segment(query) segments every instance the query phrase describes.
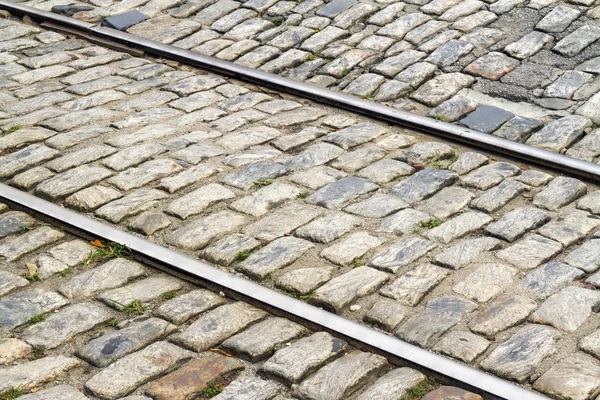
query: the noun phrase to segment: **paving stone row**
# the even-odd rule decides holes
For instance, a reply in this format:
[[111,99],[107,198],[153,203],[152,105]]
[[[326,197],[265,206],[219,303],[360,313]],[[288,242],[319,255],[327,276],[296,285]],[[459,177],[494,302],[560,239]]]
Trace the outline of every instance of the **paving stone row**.
[[[59,96],[57,104],[29,106],[29,114],[9,115],[0,142],[0,179],[16,187],[97,218],[222,268],[425,348],[520,383],[557,398],[585,399],[600,387],[597,375],[588,373],[600,364],[593,346],[598,325],[600,242],[600,192],[596,186],[567,176],[559,176],[340,111],[171,63],[131,57],[49,32],[32,33],[24,49],[4,53],[10,63],[63,51],[77,64],[49,73],[45,66],[5,77],[3,92],[7,105]],[[147,302],[180,288],[176,280],[150,278],[124,287],[131,279],[140,279],[140,268],[127,268],[115,261],[60,286],[60,294],[38,290],[9,297],[5,307],[18,309],[1,324],[18,328],[35,315],[60,309],[75,299],[93,298],[111,308],[124,311],[133,300]],[[44,227],[30,229],[35,222],[25,215],[6,210],[0,217],[0,255],[10,262],[22,262],[28,254],[64,237],[60,230]],[[40,256],[36,263],[43,281],[64,274],[81,260],[65,249]],[[173,334],[173,343],[199,352],[228,338],[193,330]],[[102,98],[107,91],[127,94],[127,98],[111,99],[78,111],[67,111],[65,104],[91,97]],[[239,311],[238,325],[259,318],[251,311]],[[296,392],[302,398],[321,398],[306,387]],[[26,283],[17,276],[7,280],[16,287]],[[81,327],[74,323],[66,337],[77,334]],[[77,307],[67,315],[79,321]],[[102,307],[88,318],[102,318]],[[41,79],[31,83],[20,74]],[[10,27],[23,25],[10,19]],[[248,349],[249,357],[261,357]],[[64,92],[74,96],[65,101]]]
[[[91,5],[94,10],[74,13],[75,18],[93,22],[131,10],[139,10],[149,19],[128,29],[130,33],[272,73],[361,97],[448,122],[454,122],[479,131],[593,162],[600,156],[600,133],[596,128],[600,121],[600,25],[600,6],[596,0],[403,0],[307,0],[301,1],[279,0],[141,0],[125,1],[103,0],[69,0],[60,4]],[[53,57],[40,56],[24,65],[31,67],[68,61],[63,54]],[[55,0],[18,0],[24,4],[46,10],[57,4]],[[6,30],[7,39],[16,40],[32,32],[31,27]],[[143,78],[162,72],[158,68],[123,74],[123,78]],[[24,66],[10,66],[1,74],[24,73]],[[98,78],[110,73],[108,69],[100,68],[95,72]],[[68,72],[62,67],[51,67],[55,74]],[[83,105],[73,100],[69,106],[74,110]]]
[[[5,237],[0,242],[18,239],[24,232],[43,232],[48,241],[39,248],[30,250],[17,261],[3,262],[0,274],[3,278],[0,299],[0,395],[31,400],[82,400],[86,399],[175,400],[198,398],[266,400],[273,399],[394,399],[429,392],[435,399],[448,390],[458,390],[461,396],[482,397],[448,386],[442,386],[433,378],[408,367],[396,368],[383,357],[355,349],[346,342],[325,332],[313,332],[285,318],[274,316],[257,308],[167,275],[131,259],[116,256],[95,257],[99,244],[95,241],[90,244],[35,220],[25,213],[4,209],[0,217],[4,221],[25,220],[20,232],[2,228]],[[51,263],[64,267],[51,270],[46,267]]]

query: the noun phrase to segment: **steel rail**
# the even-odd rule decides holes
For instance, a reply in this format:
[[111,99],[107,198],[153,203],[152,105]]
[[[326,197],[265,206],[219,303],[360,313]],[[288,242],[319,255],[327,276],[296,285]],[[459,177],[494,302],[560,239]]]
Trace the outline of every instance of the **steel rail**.
[[234,298],[252,303],[258,307],[305,324],[313,329],[324,330],[346,339],[352,344],[360,348],[383,355],[392,360],[398,360],[403,363],[432,373],[468,390],[481,394],[487,400],[503,399],[508,400],[549,400],[542,395],[405,342],[393,336],[385,334],[309,304],[262,286],[256,283],[206,264],[181,253],[148,241],[139,237],[4,184],[0,184],[0,200],[14,209],[24,211],[74,234],[89,240],[98,238],[128,246],[137,258],[156,265],[169,272],[190,276],[196,281],[215,290],[222,291]]
[[60,24],[143,50],[152,55],[167,58],[244,81],[253,83],[361,114],[373,118],[382,120],[483,149],[489,152],[495,152],[530,163],[532,163],[600,183],[600,165],[570,157],[543,149],[476,131],[460,126],[417,115],[356,97],[236,64],[208,56],[113,29],[40,10],[5,0],[0,0],[0,7],[20,15],[27,15],[33,18]]

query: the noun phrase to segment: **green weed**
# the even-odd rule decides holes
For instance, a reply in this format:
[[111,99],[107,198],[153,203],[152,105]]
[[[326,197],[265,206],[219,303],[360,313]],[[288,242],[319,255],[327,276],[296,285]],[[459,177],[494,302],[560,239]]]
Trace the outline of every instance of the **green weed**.
[[132,258],[133,254],[132,250],[127,246],[119,243],[111,242],[103,243],[98,240],[92,243],[96,244],[96,249],[90,252],[90,256],[88,257],[87,264],[91,263],[92,261],[99,260],[104,260],[116,258]]
[[23,276],[23,277],[29,281],[32,282],[41,281],[41,279],[38,273],[30,274],[28,273]]
[[299,199],[306,199],[304,198],[308,197],[308,193],[299,193],[296,197]]
[[130,303],[126,305],[125,305],[113,300],[109,300],[112,302],[116,304],[121,307],[123,307],[121,311],[126,313],[130,315],[142,315],[146,312],[144,311],[150,306],[144,306],[140,300],[135,299]]
[[262,178],[257,181],[254,181],[253,183],[255,187],[260,188],[270,185],[273,183],[273,180],[265,178]]
[[161,297],[161,299],[164,301],[169,300],[174,298],[178,295],[178,291],[173,290],[175,291],[171,291],[164,293]]
[[114,319],[110,319],[106,321],[105,320],[105,324],[110,327],[114,327],[118,325],[118,320]]
[[355,268],[366,265],[367,264],[363,261],[357,258],[355,259],[354,259],[352,263],[352,267]]
[[301,295],[297,297],[299,299],[305,301],[309,300],[316,296],[316,292],[311,292],[305,295]]
[[208,399],[216,396],[221,393],[223,389],[221,385],[215,383],[208,385],[204,390],[204,397]]
[[437,388],[439,384],[433,377],[429,377],[423,381],[416,386],[409,390],[406,395],[401,400],[419,400],[428,393]]
[[45,314],[41,313],[43,314],[38,314],[33,316],[28,320],[27,324],[30,325],[37,324],[37,323],[45,321]]
[[442,221],[436,218],[431,218],[430,220],[426,221],[420,221],[420,226],[423,228],[428,228],[430,229],[438,226],[441,225]]
[[250,256],[250,253],[247,251],[241,251],[236,254],[236,260],[240,261],[244,261],[246,259]]
[[9,134],[18,131],[20,128],[21,130],[21,125],[17,124],[15,125],[13,125],[5,129],[3,129],[3,133],[5,134]]
[[13,388],[0,392],[0,400],[12,400],[17,398],[23,395],[24,393],[18,388]]

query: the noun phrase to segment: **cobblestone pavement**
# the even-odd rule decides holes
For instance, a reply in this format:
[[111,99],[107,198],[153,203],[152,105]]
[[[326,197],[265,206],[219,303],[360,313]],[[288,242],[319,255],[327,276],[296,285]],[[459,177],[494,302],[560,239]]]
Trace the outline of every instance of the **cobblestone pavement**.
[[[384,357],[355,349],[343,340],[324,332],[313,332],[289,320],[271,315],[248,304],[227,299],[221,294],[200,288],[127,258],[90,259],[96,248],[53,227],[42,224],[25,213],[3,209],[0,246],[6,246],[26,231],[25,235],[36,235],[36,244],[23,249],[20,260],[1,264],[0,274],[0,399],[45,400],[125,399],[132,400],[177,400],[213,398],[218,400],[353,399],[416,399],[415,395],[432,391],[431,396],[458,388],[440,387],[436,380],[413,369],[393,367]],[[480,396],[470,394],[464,399],[481,400]],[[37,265],[37,274],[27,270]]]
[[[412,112],[451,122],[457,122],[479,131],[522,142],[584,160],[597,162],[600,155],[600,131],[595,128],[600,122],[600,8],[596,0],[570,0],[564,3],[556,0],[372,0],[306,0],[302,1],[274,0],[84,0],[97,9],[74,16],[89,21],[94,21],[132,9],[138,9],[151,19],[129,29],[131,33],[273,73],[367,98]],[[32,0],[22,3],[47,10],[56,4],[85,4],[74,0]]]
[[[2,103],[4,135],[0,138],[0,178],[13,186],[140,234],[161,245],[165,245],[352,319],[392,334],[401,339],[560,398],[584,399],[600,387],[600,319],[596,312],[600,304],[600,191],[593,185],[453,146],[418,134],[288,96],[283,96],[216,76],[121,54],[5,19],[0,33],[4,73]],[[30,251],[59,239],[59,231],[42,228],[2,239],[0,255],[10,263],[24,261]],[[0,234],[8,235],[28,224],[10,212],[0,215]],[[44,280],[67,264],[37,259]],[[190,344],[196,339],[182,335],[180,341]],[[110,296],[124,296],[120,290]]]

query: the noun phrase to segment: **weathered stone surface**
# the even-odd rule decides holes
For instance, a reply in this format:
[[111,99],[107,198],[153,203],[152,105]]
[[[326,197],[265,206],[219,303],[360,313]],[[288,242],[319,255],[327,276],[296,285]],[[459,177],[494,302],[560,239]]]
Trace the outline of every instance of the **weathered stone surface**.
[[422,346],[429,347],[449,329],[460,321],[464,315],[471,312],[478,307],[475,303],[462,299],[454,297],[439,297],[428,302],[424,311],[412,317],[403,324],[396,333],[396,336],[403,340]]
[[300,336],[304,336],[308,331],[301,326],[283,318],[270,318],[252,326],[248,329],[226,340],[222,345],[225,349],[253,363],[269,357],[279,348],[284,344]]
[[330,134],[324,137],[324,141],[330,142],[339,146],[346,150],[356,146],[373,140],[387,132],[386,128],[380,125],[369,123],[360,123],[362,124],[357,124]]
[[436,263],[454,269],[459,269],[467,265],[482,253],[499,248],[502,242],[498,239],[483,237],[484,238],[467,239],[445,250],[436,256],[433,260]]
[[544,299],[566,286],[570,283],[584,276],[584,272],[561,262],[554,261],[543,265],[537,269],[527,274],[522,282],[523,287],[532,295],[539,300]]
[[154,313],[155,315],[166,319],[176,324],[181,324],[189,319],[206,311],[221,305],[226,304],[226,300],[222,297],[212,292],[204,290],[196,290],[177,297],[168,301],[159,307]]
[[401,154],[396,158],[411,165],[416,165],[438,160],[443,160],[451,158],[454,156],[454,150],[449,146],[443,143],[433,142],[420,142],[412,146],[404,153]]
[[7,271],[0,271],[0,297],[5,295],[18,288],[23,287],[28,285],[28,281],[25,279]]
[[258,190],[258,191],[235,202],[230,206],[235,210],[257,217],[259,217],[265,214],[270,210],[286,201],[294,198],[302,192],[299,189],[293,186],[277,182],[276,182]]
[[458,179],[458,175],[454,172],[438,169],[428,168],[416,173],[398,184],[391,189],[390,193],[401,198],[409,204],[412,204],[431,196],[443,188],[451,185]]
[[429,264],[420,264],[411,270],[404,273],[390,285],[383,288],[380,292],[383,295],[397,300],[402,303],[413,307],[417,305],[425,295],[440,283],[450,272],[446,269]]
[[377,254],[369,261],[369,265],[390,272],[395,273],[401,268],[417,260],[438,246],[436,243],[419,238],[410,238],[395,243],[383,251]]
[[523,322],[533,310],[537,309],[537,304],[531,299],[521,296],[505,295],[500,296],[485,310],[477,314],[470,322],[468,326],[474,332],[482,334],[486,336],[491,337],[504,330]]
[[42,196],[55,200],[72,194],[93,184],[110,177],[114,173],[102,167],[83,165],[57,175],[44,182],[37,186],[36,192]]
[[432,107],[437,106],[447,100],[454,95],[460,90],[470,85],[474,82],[474,78],[470,76],[459,73],[449,73],[440,75],[428,81],[411,94],[410,97],[420,102]]
[[560,40],[552,50],[566,57],[572,57],[578,54],[589,45],[600,38],[600,28],[592,25],[585,25]]
[[531,118],[519,116],[516,116],[507,122],[501,127],[491,134],[507,139],[519,142],[525,142],[531,135],[535,131],[544,125],[539,120]]
[[77,192],[65,199],[65,204],[72,208],[83,211],[91,211],[113,200],[115,200],[123,196],[120,192],[112,188],[103,186],[95,185],[97,186],[92,186]]
[[48,389],[43,390],[30,394],[22,396],[22,399],[27,400],[85,400],[88,398],[79,391],[73,387],[68,385],[59,385]]
[[461,124],[469,128],[480,132],[491,133],[495,131],[506,122],[513,118],[514,114],[510,112],[494,106],[481,105],[474,111],[464,118],[459,121]]
[[249,257],[237,266],[238,270],[261,279],[266,277],[271,273],[292,263],[303,254],[315,245],[305,240],[292,237],[283,237],[270,243]]
[[85,360],[98,367],[104,367],[125,356],[139,350],[148,345],[176,331],[176,326],[157,318],[150,318],[115,332],[107,334],[92,340],[77,351],[77,356]]
[[319,207],[305,206],[293,204],[275,211],[271,214],[245,228],[244,233],[260,240],[273,240],[288,234],[299,227],[307,223],[323,213]]
[[455,292],[477,301],[485,303],[513,283],[513,278],[517,271],[515,268],[502,264],[485,264],[479,267],[463,280],[452,288]]
[[495,212],[504,206],[509,202],[527,189],[527,186],[517,181],[511,180],[506,180],[494,187],[475,199],[470,204],[471,207],[489,213]]
[[23,338],[27,342],[37,348],[46,349],[56,348],[76,335],[87,331],[106,320],[110,317],[108,310],[102,307],[89,303],[80,303],[65,308],[54,314],[50,315],[46,320],[38,324],[32,326],[25,330]]
[[318,332],[306,338],[301,339],[288,346],[276,351],[274,355],[262,365],[261,370],[267,375],[283,381],[288,384],[292,384],[301,381],[305,377],[319,368],[329,360],[343,354],[348,344],[344,341],[333,337],[329,334],[325,332]]
[[573,332],[583,324],[589,316],[593,310],[596,310],[600,304],[600,294],[595,291],[578,287],[566,287],[556,294],[549,297],[531,317],[532,322],[547,324],[568,332]]
[[129,355],[117,361],[94,376],[85,383],[85,388],[98,397],[109,399],[116,399],[127,395],[141,385],[155,378],[176,368],[182,363],[192,357],[193,353],[166,342],[157,342],[138,352]]
[[361,266],[335,278],[316,290],[315,295],[310,301],[336,312],[340,312],[344,307],[358,299],[374,292],[386,282],[390,278],[388,274],[365,266]]
[[440,119],[447,122],[453,122],[459,119],[466,114],[476,109],[479,103],[469,98],[463,96],[457,95],[439,105],[430,111],[427,115],[428,116]]
[[426,379],[426,376],[415,370],[408,368],[398,368],[389,372],[380,378],[357,398],[357,400],[382,399],[386,399],[401,398],[409,393],[422,382]]
[[172,233],[166,238],[167,242],[176,246],[186,249],[199,249],[205,247],[213,237],[236,230],[246,223],[246,218],[240,215],[227,211],[222,211],[210,215],[206,217],[198,219],[183,226]]
[[342,212],[337,212],[313,221],[297,230],[295,234],[300,237],[321,243],[328,243],[334,240],[360,225],[361,221],[359,218]]
[[128,285],[101,293],[98,298],[106,304],[119,310],[123,310],[125,306],[136,300],[143,302],[155,299],[166,293],[176,291],[181,289],[182,285],[180,281],[172,277],[154,276],[136,282]]
[[348,236],[341,241],[323,250],[320,254],[323,257],[334,263],[346,266],[350,265],[355,260],[361,257],[370,250],[385,242],[385,239],[380,238],[367,232],[357,232]]
[[598,263],[600,259],[600,240],[592,240],[587,242],[567,255],[564,261],[570,265],[581,269],[587,272],[594,272],[598,267]]
[[32,347],[26,343],[18,339],[12,338],[6,339],[0,339],[0,365],[5,365],[28,356],[32,351]]
[[164,192],[152,189],[140,189],[109,203],[96,210],[96,215],[97,215],[111,222],[117,223],[129,216],[136,215],[152,207],[157,204],[158,200],[168,197]]
[[446,386],[441,386],[441,387],[425,395],[421,400],[442,400],[446,399],[469,400],[484,400],[481,396],[464,390],[456,387]]
[[463,175],[475,169],[488,162],[488,158],[482,154],[471,152],[466,152],[459,154],[456,160],[453,164],[449,166],[449,169],[459,174],[459,175]]
[[560,337],[560,333],[553,328],[540,325],[528,325],[518,330],[510,339],[499,345],[480,365],[485,369],[505,378],[523,382],[534,373],[538,365],[542,360],[556,351],[554,344],[555,340]]
[[430,215],[423,212],[407,208],[396,213],[384,219],[379,226],[378,231],[383,232],[392,232],[399,236],[411,234],[421,229],[422,225],[431,219]]
[[481,190],[486,190],[502,182],[505,178],[517,175],[520,171],[517,167],[511,164],[503,162],[497,162],[479,168],[462,177],[462,182],[467,186],[474,187]]
[[323,187],[306,198],[307,202],[325,207],[330,209],[342,207],[353,199],[359,196],[378,189],[378,186],[362,178],[348,177],[349,178],[344,178]]
[[497,52],[490,52],[467,66],[465,72],[492,80],[497,80],[501,78],[517,67],[519,65],[519,61]]
[[390,331],[395,331],[399,324],[405,319],[406,313],[406,308],[394,300],[385,298],[379,298],[365,315],[362,319],[368,323],[373,324],[383,329]]
[[272,399],[284,389],[278,384],[272,381],[264,380],[255,376],[241,376],[230,384],[218,395],[213,399],[218,400],[267,400]]
[[202,256],[213,262],[223,265],[229,265],[236,260],[240,252],[249,252],[259,247],[260,247],[260,241],[243,234],[235,233],[225,237],[202,251]]
[[563,360],[551,368],[535,382],[534,388],[548,395],[576,400],[585,400],[592,393],[597,391],[600,386],[600,379],[597,378],[600,371],[600,364],[593,358],[577,352],[573,357],[568,357]]
[[17,388],[24,390],[37,387],[45,383],[50,382],[71,369],[79,366],[82,363],[76,359],[60,355],[56,356],[50,356],[25,363],[5,368],[0,371],[0,393],[10,389]]
[[258,163],[250,164],[245,166],[233,173],[225,176],[222,181],[223,182],[231,186],[246,190],[251,188],[254,182],[258,181],[261,179],[273,179],[282,175],[286,172],[286,168],[280,164],[272,162],[260,162]]
[[446,355],[456,358],[465,362],[471,362],[485,351],[489,347],[490,343],[488,340],[469,332],[453,331],[444,336],[434,348],[434,350]]
[[513,242],[517,239],[522,236],[528,231],[536,228],[542,225],[550,219],[550,216],[544,211],[534,207],[521,207],[504,214],[501,219],[487,226],[485,230],[488,234],[501,238],[510,242]]
[[402,200],[394,196],[383,194],[377,194],[361,202],[352,204],[343,210],[347,212],[369,218],[379,218],[384,217],[399,210],[406,208],[409,205]]
[[167,207],[166,212],[172,215],[178,216],[179,218],[186,219],[193,215],[202,213],[207,208],[214,203],[222,200],[234,198],[235,194],[230,190],[218,184],[208,184],[174,201]]
[[539,187],[544,185],[554,178],[552,175],[540,171],[532,170],[526,170],[515,179],[530,186]]
[[224,356],[216,353],[207,352],[202,354],[200,358],[190,361],[177,370],[164,377],[150,383],[145,391],[149,395],[158,400],[184,400],[201,392],[211,384],[222,379],[227,379],[244,368],[244,364],[237,359]]
[[562,250],[562,244],[535,234],[533,234],[526,237],[522,240],[511,246],[497,253],[498,257],[516,266],[521,269],[532,269],[545,262],[557,254]]
[[[320,370],[297,387],[294,391],[295,395],[301,398],[310,399],[326,398],[338,400],[346,398],[387,365],[387,360],[380,356],[368,353],[357,351],[353,351],[347,355],[327,365]],[[315,384],[320,381],[323,384]]]
[[542,49],[547,44],[553,41],[553,37],[544,33],[533,31],[519,39],[518,41],[506,46],[505,51],[511,56],[521,60],[532,56]]
[[439,219],[445,219],[455,214],[468,205],[470,200],[474,197],[474,194],[464,189],[456,187],[446,187],[424,202],[418,208],[422,211],[427,213]]
[[64,238],[64,234],[47,226],[43,226],[6,241],[0,246],[0,256],[4,257],[7,261],[14,261],[27,254],[35,250]]
[[331,279],[333,274],[333,267],[324,266],[326,267],[304,268],[289,271],[284,273],[276,279],[275,284],[278,287],[285,290],[303,295],[307,295]]
[[536,29],[545,32],[550,32],[555,33],[564,31],[574,20],[578,18],[581,13],[579,10],[560,4],[551,10],[545,17],[540,20],[536,26]]
[[494,219],[489,215],[477,212],[465,212],[445,222],[441,225],[434,228],[427,232],[425,236],[431,239],[447,244],[456,239],[477,231]]
[[137,277],[141,276],[146,273],[145,269],[138,263],[128,260],[119,258],[107,262],[100,266],[77,275],[70,280],[59,287],[61,293],[69,298],[80,298],[89,297],[101,291],[118,287]]
[[267,317],[267,313],[241,302],[231,304],[223,305],[205,314],[189,326],[186,330],[172,337],[173,341],[196,351],[204,351],[218,344],[242,330],[251,324],[255,323]]
[[56,157],[59,153],[58,151],[39,144],[34,144],[27,147],[4,156],[0,157],[0,178],[4,178],[9,177],[21,171],[39,164]]
[[546,189],[537,194],[534,198],[533,203],[537,206],[553,211],[557,210],[562,207],[570,203],[587,192],[587,188],[585,184],[577,179],[566,177],[557,177],[550,182]]

